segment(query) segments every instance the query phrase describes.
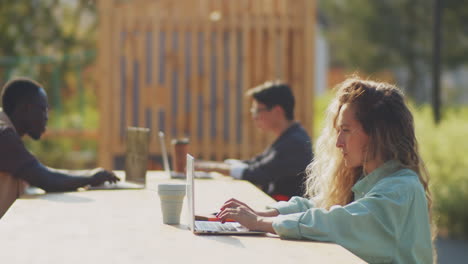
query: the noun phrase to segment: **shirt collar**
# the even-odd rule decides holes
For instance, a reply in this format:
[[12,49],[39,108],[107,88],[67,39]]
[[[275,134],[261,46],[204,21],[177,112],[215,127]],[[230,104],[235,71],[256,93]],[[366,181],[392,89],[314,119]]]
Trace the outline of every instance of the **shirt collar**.
[[7,125],[5,126],[12,128],[16,133],[16,130],[11,121],[7,115],[3,110],[4,109],[0,108],[0,121],[4,123],[4,125]]
[[375,185],[378,181],[387,176],[398,169],[401,165],[400,164],[397,160],[389,160],[366,176],[361,178],[352,188],[353,193],[366,193],[370,191]]
[[279,139],[284,137],[288,134],[297,129],[300,125],[297,121],[293,121],[293,123],[284,131],[283,132],[278,138],[275,142],[279,142],[277,141],[281,140]]

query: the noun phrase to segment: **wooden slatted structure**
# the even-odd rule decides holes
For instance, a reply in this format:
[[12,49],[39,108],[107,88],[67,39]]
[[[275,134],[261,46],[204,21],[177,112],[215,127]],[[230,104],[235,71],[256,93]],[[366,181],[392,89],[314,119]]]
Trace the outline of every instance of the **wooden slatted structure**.
[[255,130],[249,113],[250,101],[244,95],[246,90],[271,79],[283,79],[291,84],[296,97],[296,117],[311,133],[312,129],[314,53],[315,0],[99,0],[100,25],[97,79],[99,83],[101,107],[101,121],[99,147],[99,162],[101,166],[115,167],[116,157],[122,156],[125,150],[125,130],[127,126],[149,127],[153,134],[149,152],[153,155],[160,155],[160,147],[155,133],[160,130],[165,131],[168,147],[170,138],[190,137],[190,151],[198,158],[221,160],[226,157],[247,158],[262,151],[273,140]]

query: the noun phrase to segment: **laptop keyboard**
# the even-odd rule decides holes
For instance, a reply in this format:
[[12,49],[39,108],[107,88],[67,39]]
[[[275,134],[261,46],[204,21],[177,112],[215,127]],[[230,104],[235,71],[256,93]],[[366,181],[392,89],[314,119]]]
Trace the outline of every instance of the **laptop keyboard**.
[[195,224],[195,226],[197,230],[214,231],[237,231],[236,227],[231,223],[227,222],[223,224],[219,222],[200,221],[196,221]]

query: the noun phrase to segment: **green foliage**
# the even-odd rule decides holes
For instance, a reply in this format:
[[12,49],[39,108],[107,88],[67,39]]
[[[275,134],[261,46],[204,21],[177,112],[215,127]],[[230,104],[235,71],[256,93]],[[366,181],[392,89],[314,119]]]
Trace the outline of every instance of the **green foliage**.
[[379,71],[403,63],[408,60],[413,61],[430,56],[431,28],[426,26],[431,24],[431,2],[423,0],[403,0],[385,1],[363,0],[346,1],[334,0],[323,0],[319,2],[319,6],[327,18],[328,34],[331,44],[337,52],[334,56],[335,60],[339,61],[350,67],[358,67],[368,72]]
[[[358,70],[370,73],[375,73],[383,71],[403,71],[407,73],[404,82],[399,84],[417,101],[425,101],[427,96],[422,92],[427,89],[424,82],[431,70],[433,56],[434,1],[420,0],[394,0],[390,1],[358,0],[349,1],[337,0],[320,0],[318,6],[324,22],[325,31],[330,47],[333,65],[346,67],[354,71]],[[441,63],[444,68],[455,68],[465,65],[468,60],[467,30],[468,22],[468,6],[467,1],[453,0],[442,0],[442,40]]]
[[63,113],[54,111],[53,108],[50,112],[48,127],[52,129],[60,130],[69,129],[97,129],[98,125],[98,119],[99,115],[97,107],[97,98],[95,93],[90,89],[83,89],[83,99],[78,95],[69,98],[63,102]]
[[313,135],[314,139],[314,143],[320,134],[324,126],[324,122],[327,108],[329,104],[333,98],[333,95],[330,93],[326,93],[324,94],[316,97],[314,108],[313,130]]
[[95,56],[83,56],[88,51],[95,49],[95,45],[97,22],[96,7],[91,1],[83,0],[70,1],[66,0],[45,0],[40,1],[22,0],[0,1],[0,31],[2,35],[0,42],[0,86],[13,76],[26,76],[36,80],[43,85],[55,107],[61,95],[73,93],[73,84],[69,82],[71,74],[86,68],[93,60]]
[[58,138],[52,139],[50,138],[35,142],[31,140],[27,140],[27,148],[45,165],[49,167],[61,169],[90,169],[96,167],[97,149],[97,142],[93,140],[69,138]]
[[[71,137],[50,137],[38,141],[34,141],[28,138],[24,139],[28,149],[35,154],[42,163],[53,168],[70,169],[87,169],[95,167],[97,162],[97,139],[91,139]],[[84,98],[86,104],[81,108],[80,98],[77,96],[70,98],[64,103],[64,112],[58,113],[52,110],[49,115],[49,119],[48,130],[68,130],[72,129],[83,130],[97,130],[99,114],[97,109],[96,96],[90,90],[86,90]]]
[[23,0],[16,0],[14,1],[0,1],[0,32],[2,32],[2,38],[0,41],[0,56],[28,56],[66,54],[82,50],[92,49],[94,45],[94,39],[97,21],[96,16],[96,8],[92,1],[84,0],[69,1],[67,0],[43,0],[39,1]]
[[[95,96],[90,89],[93,85],[92,80],[83,73],[88,70],[88,66],[92,64],[95,57],[91,51],[95,49],[95,45],[97,22],[96,6],[93,1],[83,0],[43,0],[39,1],[24,0],[0,1],[0,31],[2,35],[0,42],[0,86],[13,76],[27,76],[40,82],[48,94],[51,108],[48,130],[61,130],[80,129],[93,130],[97,128],[98,120],[97,106]],[[97,144],[96,140],[77,138],[44,138],[39,141],[26,140],[27,147],[47,166],[70,169],[87,167],[95,165]]]
[[432,115],[430,107],[426,105],[414,111],[416,130],[420,148],[421,155],[425,162],[431,177],[431,181],[430,186],[434,201],[434,210],[436,222],[441,230],[446,230],[451,236],[457,236],[468,237],[468,212],[465,205],[468,201],[468,142],[466,139],[468,128],[468,107],[448,107],[444,109],[444,115],[443,119],[439,125],[435,125],[432,120]]

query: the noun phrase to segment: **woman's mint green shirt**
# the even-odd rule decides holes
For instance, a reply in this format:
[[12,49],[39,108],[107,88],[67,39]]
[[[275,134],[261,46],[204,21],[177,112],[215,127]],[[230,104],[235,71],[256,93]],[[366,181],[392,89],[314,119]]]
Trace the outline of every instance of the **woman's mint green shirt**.
[[427,203],[424,189],[415,172],[408,169],[403,169],[397,161],[389,161],[357,182],[352,189],[355,201],[345,206],[332,206],[329,210],[314,208],[313,201],[299,197],[293,197],[287,202],[280,202],[272,206],[281,213],[273,222],[273,228],[280,237],[288,239],[306,239],[331,242],[341,245],[369,263],[432,263],[432,245]]

